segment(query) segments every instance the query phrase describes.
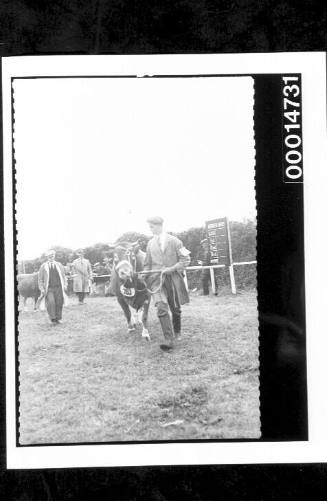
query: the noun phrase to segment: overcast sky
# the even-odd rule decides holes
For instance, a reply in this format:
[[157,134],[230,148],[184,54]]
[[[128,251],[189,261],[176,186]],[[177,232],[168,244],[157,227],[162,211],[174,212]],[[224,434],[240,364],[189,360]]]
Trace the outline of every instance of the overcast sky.
[[201,226],[209,219],[228,216],[232,221],[255,217],[254,167],[255,159],[253,128],[253,80],[249,77],[216,78],[56,79],[14,80],[15,113],[15,152],[17,175],[17,219],[19,260],[35,258],[52,245],[62,245],[73,249],[101,242],[112,242],[125,231],[137,231],[150,234],[145,220],[150,214],[164,217],[167,231],[182,231],[194,226]]

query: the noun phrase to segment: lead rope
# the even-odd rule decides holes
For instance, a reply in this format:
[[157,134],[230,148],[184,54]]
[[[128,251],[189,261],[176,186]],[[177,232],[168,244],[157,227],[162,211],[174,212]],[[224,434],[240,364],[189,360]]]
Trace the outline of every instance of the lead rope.
[[[160,273],[160,279],[159,286],[154,290],[149,289],[146,285],[143,289],[137,289],[137,287],[135,287],[135,291],[140,292],[146,291],[153,295],[159,292],[162,288],[164,280],[164,276],[162,270]],[[125,254],[127,254],[130,265],[131,264],[133,271],[133,273],[138,274],[142,274],[142,272],[136,272],[136,262],[135,260],[134,267],[131,261],[130,252],[129,252]],[[176,304],[175,295],[175,291],[173,286],[174,302],[175,306]],[[114,264],[114,271],[117,273],[116,269]]]
[[[136,291],[141,292],[145,291],[145,290],[151,294],[155,294],[159,292],[163,286],[164,278],[163,272],[160,272],[160,279],[159,286],[154,290],[149,289],[146,285],[143,289],[135,289]],[[142,274],[142,272],[138,272],[136,273]]]
[[[147,287],[140,289],[135,288],[135,290],[139,292],[144,292],[142,291],[146,290],[151,294],[153,295],[159,292],[161,289],[163,285],[164,279],[164,275],[162,271],[160,274],[160,282],[158,287],[154,290],[152,290]],[[171,284],[173,295],[173,300],[175,308],[177,306],[176,299],[176,291],[173,282]],[[140,273],[142,272],[137,272]]]
[[[160,273],[160,279],[159,286],[154,290],[149,289],[145,282],[145,288],[141,289],[135,289],[139,292],[141,292],[145,290],[151,294],[153,295],[159,292],[162,288],[164,281],[164,276],[162,270]],[[134,269],[135,273],[139,273],[142,274],[142,272],[136,272],[136,268]],[[159,246],[161,247],[160,243],[159,241]]]

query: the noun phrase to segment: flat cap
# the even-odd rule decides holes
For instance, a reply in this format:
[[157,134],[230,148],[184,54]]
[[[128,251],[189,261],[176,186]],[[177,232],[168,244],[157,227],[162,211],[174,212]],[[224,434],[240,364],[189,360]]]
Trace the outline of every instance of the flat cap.
[[149,217],[147,220],[147,222],[151,224],[155,224],[162,225],[164,221],[162,217],[158,216],[152,216],[154,217]]
[[56,253],[57,252],[53,249],[50,249],[45,252],[46,257],[50,256],[51,255],[55,255]]

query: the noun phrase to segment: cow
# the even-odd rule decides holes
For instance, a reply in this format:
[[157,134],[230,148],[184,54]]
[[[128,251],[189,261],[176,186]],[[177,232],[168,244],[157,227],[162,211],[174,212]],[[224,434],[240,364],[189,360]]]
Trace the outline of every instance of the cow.
[[[113,263],[111,280],[110,285],[110,293],[116,296],[119,303],[125,315],[128,326],[128,332],[134,331],[138,322],[142,327],[142,338],[150,341],[147,323],[149,306],[150,306],[151,295],[147,288],[143,279],[138,276],[138,272],[142,271],[146,254],[140,248],[138,242],[131,243],[129,242],[119,242],[111,246],[113,253]],[[137,319],[131,312],[130,307],[136,310]]]
[[36,272],[31,274],[20,274],[17,276],[18,290],[21,299],[23,299],[23,307],[24,311],[27,311],[26,302],[28,298],[34,298],[34,311],[38,310],[38,299],[41,293],[41,292],[38,286],[38,273]]

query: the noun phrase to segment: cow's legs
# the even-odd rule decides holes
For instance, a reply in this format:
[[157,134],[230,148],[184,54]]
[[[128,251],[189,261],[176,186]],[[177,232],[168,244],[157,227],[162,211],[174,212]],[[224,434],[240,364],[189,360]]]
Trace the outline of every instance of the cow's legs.
[[37,311],[38,307],[37,309],[37,305],[38,297],[40,296],[35,296],[34,299],[34,311]]
[[143,305],[141,308],[136,311],[135,316],[136,319],[138,324],[141,325],[142,325],[143,321],[142,323],[143,317]]
[[27,299],[25,296],[23,299],[23,309],[26,313],[28,310],[28,308],[26,304],[27,300]]
[[135,330],[135,324],[132,320],[131,312],[129,307],[127,303],[126,303],[124,299],[118,296],[118,301],[125,315],[128,325],[128,330],[129,332]]
[[148,298],[144,303],[141,322],[142,326],[142,338],[147,339],[145,340],[150,341],[150,336],[148,330],[148,314],[150,303],[150,298]]

